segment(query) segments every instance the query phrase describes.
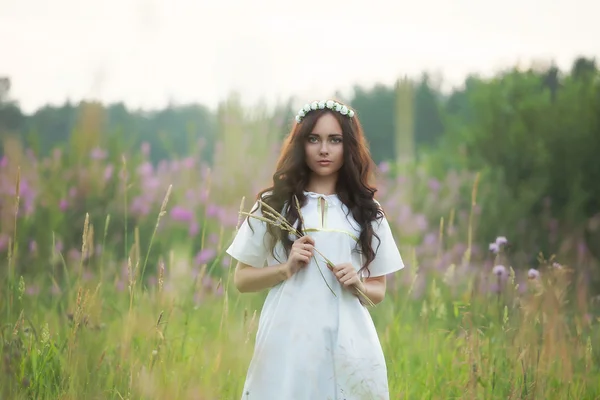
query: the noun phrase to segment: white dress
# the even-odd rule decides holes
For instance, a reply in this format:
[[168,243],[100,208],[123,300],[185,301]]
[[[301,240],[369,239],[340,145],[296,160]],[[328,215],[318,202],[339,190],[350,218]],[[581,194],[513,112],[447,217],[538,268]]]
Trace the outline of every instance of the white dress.
[[[260,316],[253,357],[248,370],[241,400],[389,400],[387,372],[384,356],[371,316],[355,295],[342,287],[330,271],[321,257],[316,252],[309,265],[300,270],[288,280],[277,285],[269,290]],[[315,247],[335,264],[351,262],[358,271],[362,264],[361,255],[354,250],[359,234],[359,226],[337,196],[305,192],[308,200],[302,211],[307,232],[315,241]],[[280,242],[275,248],[276,260],[272,256],[265,241],[266,224],[252,217],[251,222],[254,234],[245,219],[227,253],[237,260],[256,268],[283,263],[286,259]],[[372,224],[381,241],[377,250],[378,241],[374,238],[373,243],[376,257],[369,267],[372,277],[386,275],[405,268],[387,220],[385,218]],[[335,297],[324,282],[315,262],[316,257],[324,276],[338,297]],[[325,200],[323,209],[320,198]],[[251,210],[258,208],[256,203]]]

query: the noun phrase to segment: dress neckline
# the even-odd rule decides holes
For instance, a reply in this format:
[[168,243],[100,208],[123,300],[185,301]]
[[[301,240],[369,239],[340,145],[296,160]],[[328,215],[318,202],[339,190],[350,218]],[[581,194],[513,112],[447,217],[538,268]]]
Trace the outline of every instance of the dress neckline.
[[307,196],[311,198],[316,199],[322,198],[329,203],[338,204],[342,203],[337,194],[333,194],[327,195],[310,191],[308,191],[304,190],[303,192],[305,196]]

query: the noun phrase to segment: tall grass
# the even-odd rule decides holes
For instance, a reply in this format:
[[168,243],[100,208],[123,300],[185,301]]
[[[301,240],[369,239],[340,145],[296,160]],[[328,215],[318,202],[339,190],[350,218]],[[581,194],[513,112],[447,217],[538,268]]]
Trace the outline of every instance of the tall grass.
[[[169,279],[170,265],[159,265],[157,281],[141,281],[155,235],[168,205],[170,186],[156,217],[156,225],[144,259],[137,229],[127,258],[128,288],[120,292],[111,281],[119,273],[117,258],[102,258],[101,274],[87,281],[82,273],[90,227],[86,217],[82,238],[82,258],[75,279],[58,294],[27,295],[28,286],[35,284],[49,287],[58,276],[50,272],[41,274],[37,283],[15,278],[11,275],[19,250],[12,244],[3,305],[1,395],[7,399],[239,399],[252,350],[263,294],[239,295],[231,285],[231,268],[224,278],[222,295],[202,284],[202,275],[174,286]],[[511,268],[506,276],[483,271],[466,279],[458,279],[455,266],[451,265],[439,276],[429,274],[423,294],[416,296],[414,284],[421,273],[415,259],[404,272],[413,284],[392,287],[386,301],[372,310],[388,362],[391,399],[595,399],[600,397],[599,361],[600,333],[597,320],[592,316],[584,286],[572,279],[572,270],[551,261],[541,260],[542,267],[526,290],[519,288]],[[487,285],[495,285],[495,290],[483,290]]]

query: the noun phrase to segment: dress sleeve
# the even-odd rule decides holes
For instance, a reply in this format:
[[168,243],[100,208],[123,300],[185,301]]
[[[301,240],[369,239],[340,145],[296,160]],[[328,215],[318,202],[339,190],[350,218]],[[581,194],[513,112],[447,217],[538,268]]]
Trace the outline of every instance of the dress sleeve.
[[[246,217],[235,236],[233,241],[226,251],[232,257],[238,261],[257,268],[261,268],[265,266],[268,257],[269,251],[267,243],[267,227],[265,222],[252,217]],[[260,217],[262,213],[258,202],[256,202],[250,212]],[[249,218],[250,220],[251,228],[249,224]]]
[[392,233],[388,220],[384,215],[381,219],[373,222],[374,232],[378,235],[379,239],[373,237],[372,243],[373,249],[376,253],[374,259],[368,268],[370,273],[370,277],[377,277],[393,273],[402,269],[405,267],[404,263]]

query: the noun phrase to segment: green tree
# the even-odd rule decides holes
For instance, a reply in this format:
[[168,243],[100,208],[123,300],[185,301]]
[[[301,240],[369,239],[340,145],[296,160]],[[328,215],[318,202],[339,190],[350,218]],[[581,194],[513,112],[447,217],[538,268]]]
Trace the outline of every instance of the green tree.
[[435,146],[438,142],[444,132],[443,111],[439,91],[431,86],[431,80],[428,74],[424,74],[420,82],[416,87],[414,95],[414,136],[417,147],[425,146]]
[[[488,238],[501,231],[510,234],[519,243],[515,246],[527,252],[533,259],[539,250],[547,253],[556,248],[556,243],[551,243],[548,234],[548,215],[560,221],[563,235],[579,237],[590,219],[600,210],[600,163],[597,156],[600,149],[600,73],[591,61],[577,60],[569,74],[562,75],[553,66],[543,72],[531,69],[526,71],[510,70],[488,80],[472,80],[464,91],[451,97],[446,107],[449,111],[448,133],[452,143],[461,144],[465,151],[463,160],[456,162],[474,170],[485,171],[488,184],[484,207],[486,226],[480,227]],[[588,239],[588,246],[595,248],[599,245]]]
[[8,133],[17,133],[22,130],[24,118],[17,103],[10,100],[10,94],[11,82],[9,78],[5,77],[0,77],[0,135]]
[[364,129],[366,137],[369,141],[372,155],[375,162],[378,163],[385,160],[391,160],[395,158],[394,149],[394,138],[395,92],[392,88],[379,84],[368,90],[358,86],[354,86],[354,92],[351,102],[352,106],[356,110]]

